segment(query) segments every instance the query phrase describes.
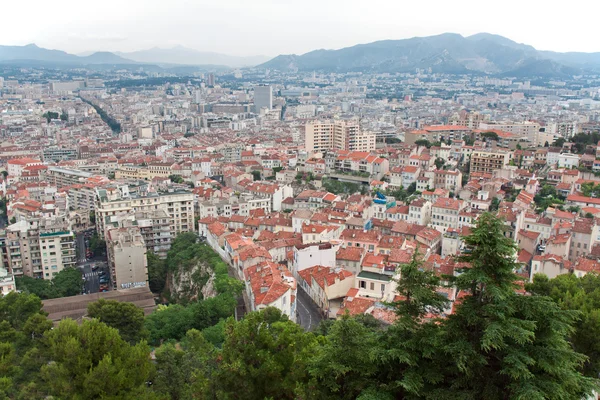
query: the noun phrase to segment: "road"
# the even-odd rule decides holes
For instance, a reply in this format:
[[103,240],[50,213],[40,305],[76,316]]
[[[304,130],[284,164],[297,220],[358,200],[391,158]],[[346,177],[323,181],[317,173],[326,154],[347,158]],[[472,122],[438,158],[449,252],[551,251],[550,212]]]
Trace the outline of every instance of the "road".
[[310,331],[315,329],[323,318],[320,311],[318,307],[300,286],[298,286],[297,293],[297,321],[306,331]]
[[99,290],[99,273],[100,269],[93,271],[91,267],[93,265],[88,263],[81,266],[82,270],[82,274],[85,279],[84,288],[85,286],[86,293],[97,293]]
[[[109,273],[107,263],[102,261],[89,261],[79,266],[82,272],[82,275],[85,279],[84,283],[84,287],[87,293],[95,293],[99,291],[100,281],[99,283],[100,275],[101,271],[104,271],[105,276],[109,276]],[[99,267],[94,271],[91,266],[95,264]]]
[[86,250],[84,233],[80,232],[76,234],[76,246],[78,257],[78,263],[83,263],[87,260],[85,259],[86,255]]

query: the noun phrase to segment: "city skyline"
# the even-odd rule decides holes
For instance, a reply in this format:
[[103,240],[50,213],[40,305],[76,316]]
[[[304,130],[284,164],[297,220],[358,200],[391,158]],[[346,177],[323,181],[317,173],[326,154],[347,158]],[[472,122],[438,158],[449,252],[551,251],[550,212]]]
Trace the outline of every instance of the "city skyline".
[[[540,10],[536,5],[512,0],[504,3],[502,9],[489,9],[470,0],[449,4],[439,1],[410,4],[398,4],[380,0],[371,1],[368,8],[356,1],[318,3],[313,0],[304,1],[301,8],[296,3],[259,0],[252,2],[233,0],[218,3],[203,1],[192,2],[177,0],[166,3],[155,0],[120,2],[108,0],[99,8],[92,11],[72,0],[60,0],[53,9],[44,8],[39,0],[27,4],[15,2],[4,5],[4,15],[25,15],[26,25],[23,18],[6,18],[0,28],[3,45],[22,45],[33,43],[45,48],[58,49],[77,54],[94,51],[128,52],[156,47],[165,48],[181,46],[197,50],[243,56],[262,55],[273,57],[282,54],[301,54],[321,48],[336,49],[379,40],[392,40],[454,32],[466,36],[482,32],[488,32],[504,36],[517,42],[534,46],[537,50],[599,52],[600,46],[595,40],[594,15],[600,6],[588,3],[584,14],[579,7]],[[561,29],[540,29],[539,21],[555,25],[560,21]]]

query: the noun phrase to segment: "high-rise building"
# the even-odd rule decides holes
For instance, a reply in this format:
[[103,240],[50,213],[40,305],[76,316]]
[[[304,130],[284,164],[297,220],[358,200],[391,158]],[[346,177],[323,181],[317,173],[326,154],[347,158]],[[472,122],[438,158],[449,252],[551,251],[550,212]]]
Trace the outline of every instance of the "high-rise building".
[[4,235],[7,264],[10,273],[17,277],[24,275],[37,278],[51,279],[59,272],[68,267],[76,267],[76,256],[74,235],[69,226],[69,221],[62,218],[44,218],[32,218],[28,220],[23,219],[7,227]]
[[207,76],[207,81],[206,79],[207,86],[214,86],[215,84],[215,77],[213,73],[209,73]]
[[272,91],[272,87],[269,85],[261,85],[254,88],[254,98],[255,112],[258,113],[261,109],[261,108],[265,107],[269,110],[271,110],[273,101]]
[[370,151],[375,150],[376,144],[376,134],[361,131],[357,120],[336,120],[334,121],[316,121],[305,124],[305,148],[308,153],[321,152],[331,150]]
[[107,233],[107,248],[108,262],[110,270],[113,289],[119,290],[147,286],[148,276],[146,250],[146,246],[139,227],[128,227],[124,228],[109,229]]

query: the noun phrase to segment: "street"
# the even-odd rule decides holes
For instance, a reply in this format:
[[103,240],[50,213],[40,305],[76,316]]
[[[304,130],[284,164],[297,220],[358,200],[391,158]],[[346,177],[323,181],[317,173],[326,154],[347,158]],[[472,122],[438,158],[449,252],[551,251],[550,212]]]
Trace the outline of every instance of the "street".
[[85,279],[84,285],[86,293],[95,293],[99,291],[99,276],[100,268],[95,271],[92,270],[92,264],[87,263],[79,268],[83,269],[82,270],[82,275]]
[[83,232],[78,232],[76,235],[76,246],[78,257],[78,263],[82,263],[85,262],[86,254],[85,237]]
[[[86,258],[87,249],[86,244],[86,237],[84,232],[80,232],[76,234],[77,263],[82,273],[83,281],[83,288],[86,293],[97,293],[100,289],[100,282],[102,271],[107,278],[110,275],[105,257],[93,257],[91,260]],[[93,267],[94,265],[98,267],[94,271]]]
[[298,286],[297,293],[297,323],[301,325],[306,331],[310,331],[315,329],[323,318],[320,311],[317,306],[301,287]]

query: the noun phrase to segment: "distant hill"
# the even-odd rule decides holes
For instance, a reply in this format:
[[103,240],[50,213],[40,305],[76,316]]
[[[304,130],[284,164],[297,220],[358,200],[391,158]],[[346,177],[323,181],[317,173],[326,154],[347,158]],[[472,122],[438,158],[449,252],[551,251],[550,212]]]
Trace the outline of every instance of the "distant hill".
[[596,71],[600,69],[600,53],[564,53],[540,51],[531,46],[515,42],[502,36],[486,33],[482,33],[466,37],[452,33],[399,40],[386,40],[334,50],[317,50],[301,55],[280,55],[258,67],[284,70],[297,69],[301,71],[330,71],[348,72],[352,71],[375,72],[413,72],[416,68],[426,69],[431,68],[432,72],[447,73],[478,73],[496,75],[525,77],[532,76],[561,78],[589,71]]
[[52,50],[39,47],[33,43],[25,46],[0,46],[0,62],[15,64],[19,62],[26,62],[30,65],[37,63],[51,63],[55,65],[65,64],[74,65],[101,65],[105,64],[114,65],[158,64],[166,68],[181,66],[190,66],[201,67],[205,69],[223,69],[239,67],[250,67],[269,61],[269,56],[258,56],[240,57],[210,52],[202,52],[180,46],[168,49],[155,48],[146,50],[127,53],[109,52],[88,52],[77,55],[58,50]]
[[203,52],[187,48],[180,46],[167,49],[155,48],[146,50],[124,53],[115,53],[121,56],[134,61],[147,63],[170,64],[193,65],[222,65],[230,67],[245,67],[254,66],[266,62],[270,58],[265,56],[258,56],[240,57],[211,52]]
[[41,48],[34,44],[30,44],[23,46],[0,46],[0,61],[23,60],[32,60],[56,62],[77,62],[80,57],[58,50],[52,50]]
[[79,56],[67,53],[60,50],[51,50],[39,47],[33,43],[25,46],[0,46],[0,62],[12,62],[22,60],[63,64],[136,64],[135,61],[129,60],[109,52],[99,52],[93,53],[87,56]]
[[86,64],[133,64],[137,62],[122,57],[110,52],[96,52],[87,56],[79,57],[82,62]]

